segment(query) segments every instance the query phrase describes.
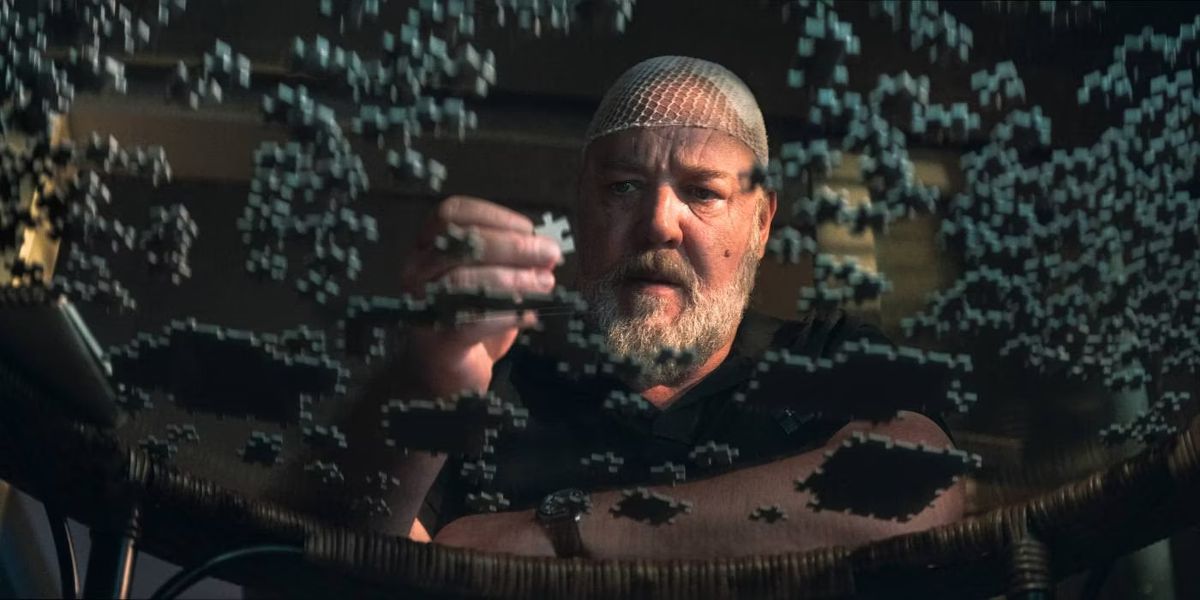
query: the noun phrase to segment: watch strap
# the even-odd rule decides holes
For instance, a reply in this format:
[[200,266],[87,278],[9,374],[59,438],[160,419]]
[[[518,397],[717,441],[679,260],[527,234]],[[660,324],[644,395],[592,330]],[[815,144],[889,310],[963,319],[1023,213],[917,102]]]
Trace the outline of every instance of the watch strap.
[[568,558],[586,556],[587,554],[582,538],[579,524],[584,514],[589,511],[591,504],[589,494],[577,488],[569,488],[554,492],[546,496],[535,512],[536,518],[548,535],[558,557]]
[[585,557],[586,553],[579,527],[579,515],[574,515],[568,518],[557,519],[544,525],[548,533],[557,556],[563,558]]

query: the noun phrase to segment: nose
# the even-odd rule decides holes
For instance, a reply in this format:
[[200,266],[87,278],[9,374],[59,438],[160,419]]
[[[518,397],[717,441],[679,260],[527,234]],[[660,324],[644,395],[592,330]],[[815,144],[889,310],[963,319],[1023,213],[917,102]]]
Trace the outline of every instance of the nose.
[[672,186],[664,184],[656,187],[652,195],[647,199],[647,203],[644,209],[643,222],[644,241],[652,249],[671,248],[678,248],[682,241],[682,231],[680,227],[681,212],[683,205]]

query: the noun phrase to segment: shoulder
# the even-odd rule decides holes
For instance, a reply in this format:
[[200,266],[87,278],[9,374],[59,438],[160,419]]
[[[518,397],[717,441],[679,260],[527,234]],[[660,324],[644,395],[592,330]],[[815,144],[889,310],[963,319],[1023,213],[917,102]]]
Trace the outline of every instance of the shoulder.
[[777,323],[770,345],[773,349],[786,349],[791,352],[815,357],[828,357],[847,341],[859,341],[865,339],[873,343],[893,344],[878,327],[860,318],[853,316],[843,310],[820,312],[810,312],[799,320],[787,321],[776,319],[755,313],[748,313],[747,318],[756,320],[769,319]]
[[[775,319],[765,315],[747,314],[747,319],[754,319],[758,324],[751,327],[771,327],[773,332],[769,348],[816,358],[830,358],[847,342],[867,341],[874,344],[896,345],[879,327],[863,319],[838,309],[833,311],[811,312],[794,321]],[[939,393],[945,383],[919,369],[901,368],[895,365],[865,362],[854,368],[854,372],[862,374],[862,369],[871,369],[872,377],[838,376],[826,382],[837,387],[845,396],[854,394],[878,399],[909,415],[909,424],[916,423],[932,427],[941,435],[952,441],[949,428],[940,414],[925,408],[933,396]]]

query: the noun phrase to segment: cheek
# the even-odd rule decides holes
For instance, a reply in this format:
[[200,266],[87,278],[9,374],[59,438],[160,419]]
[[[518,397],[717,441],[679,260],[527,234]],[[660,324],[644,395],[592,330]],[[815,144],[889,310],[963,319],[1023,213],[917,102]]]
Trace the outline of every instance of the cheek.
[[579,263],[582,274],[593,275],[601,273],[622,256],[621,233],[620,225],[602,211],[593,208],[580,210],[577,237],[579,244]]
[[701,231],[693,231],[691,238],[695,243],[687,246],[689,260],[699,276],[712,287],[721,287],[733,281],[742,258],[742,247],[736,241],[736,236],[732,232],[716,231],[711,228]]

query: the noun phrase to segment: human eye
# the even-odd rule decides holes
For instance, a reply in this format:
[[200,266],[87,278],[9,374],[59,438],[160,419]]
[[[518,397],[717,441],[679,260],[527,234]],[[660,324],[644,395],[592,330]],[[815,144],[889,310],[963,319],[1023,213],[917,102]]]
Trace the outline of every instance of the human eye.
[[687,191],[690,197],[698,201],[705,202],[709,202],[720,198],[723,196],[718,192],[709,188],[701,186],[690,186]]
[[609,183],[607,187],[609,192],[615,195],[629,195],[637,192],[640,187],[636,181],[628,180]]

